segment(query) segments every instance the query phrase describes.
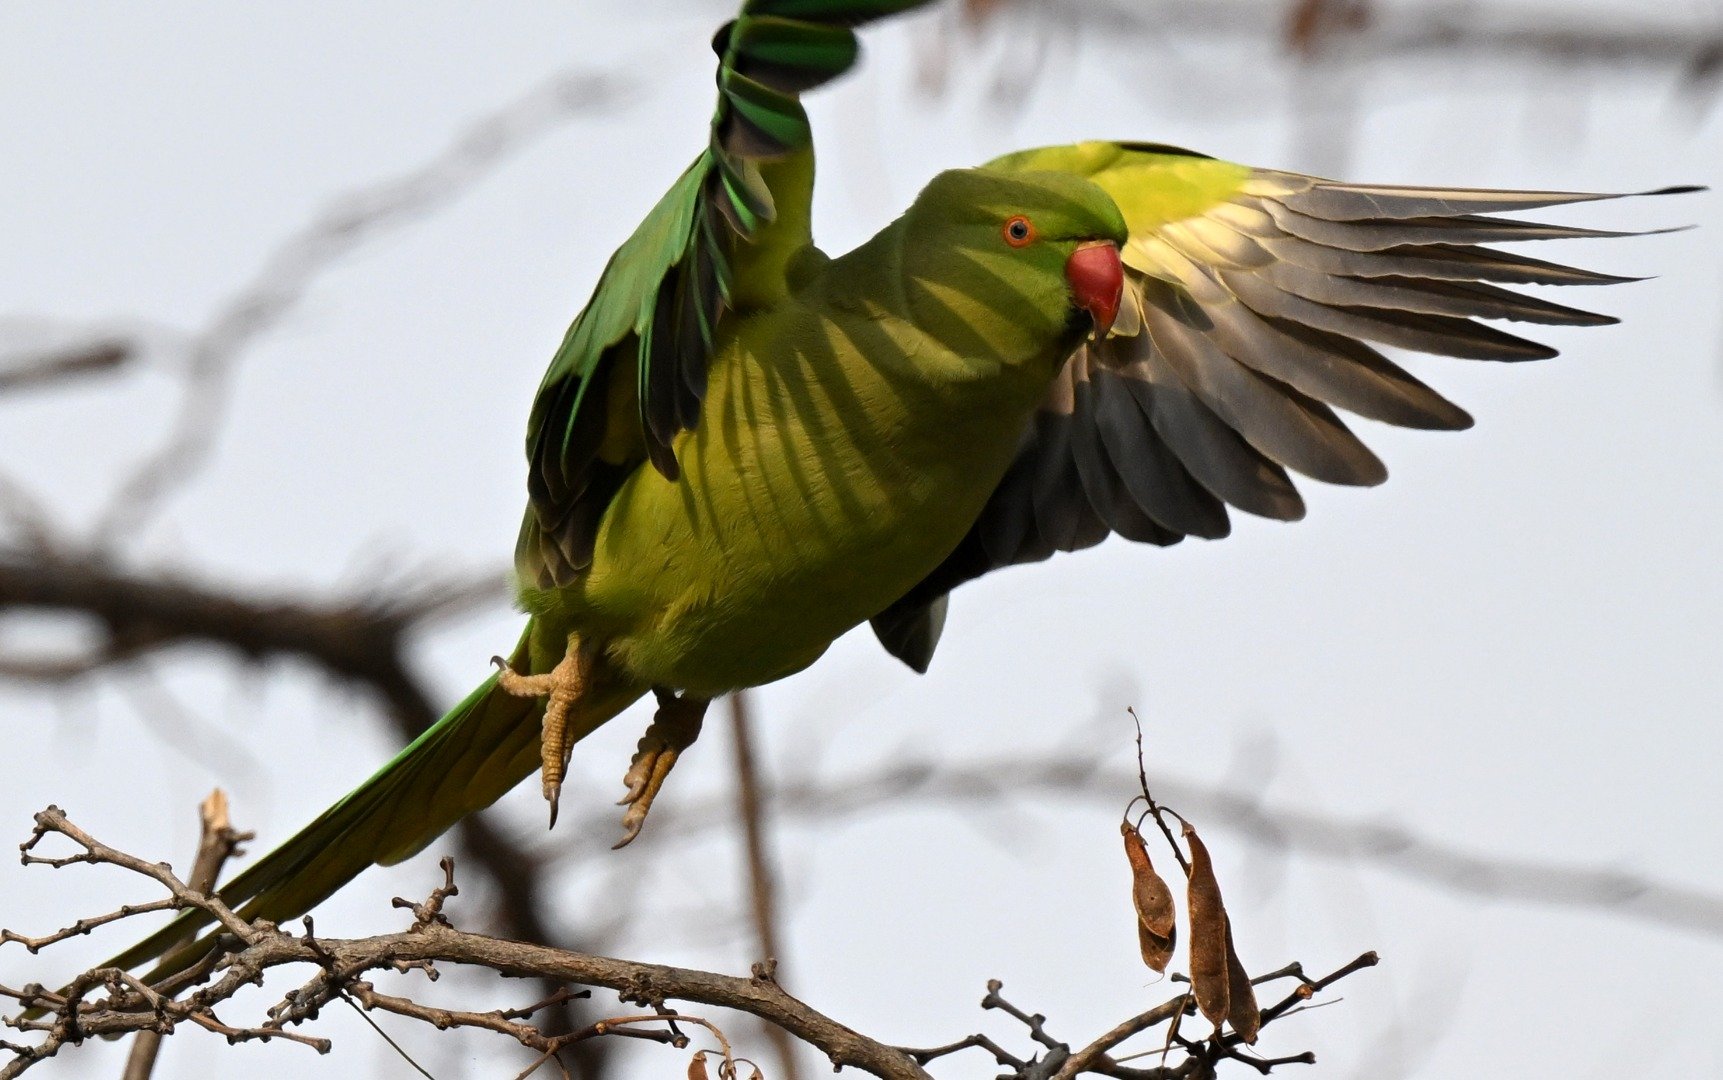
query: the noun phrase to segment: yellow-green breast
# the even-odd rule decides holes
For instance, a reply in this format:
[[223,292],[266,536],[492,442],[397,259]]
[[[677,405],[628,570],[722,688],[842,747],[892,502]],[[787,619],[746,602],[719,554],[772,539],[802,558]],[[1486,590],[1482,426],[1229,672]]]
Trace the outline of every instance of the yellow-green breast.
[[1042,393],[1055,362],[1003,366],[997,359],[957,356],[903,321],[871,312],[792,301],[769,314],[739,321],[715,355],[699,426],[675,445],[683,473],[674,483],[647,467],[627,479],[601,522],[590,572],[559,604],[577,634],[603,642],[612,663],[639,681],[708,696],[782,677],[811,664],[838,636],[888,605],[939,563],[963,537],[1008,465],[1026,418]]

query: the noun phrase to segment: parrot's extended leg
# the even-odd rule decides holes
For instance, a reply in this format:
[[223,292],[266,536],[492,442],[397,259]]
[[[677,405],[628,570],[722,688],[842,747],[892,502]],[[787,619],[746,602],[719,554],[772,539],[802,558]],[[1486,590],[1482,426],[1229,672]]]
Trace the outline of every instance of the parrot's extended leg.
[[547,697],[542,724],[541,749],[541,774],[544,798],[550,803],[550,827],[556,823],[561,785],[572,746],[568,726],[569,710],[590,679],[591,659],[571,635],[566,655],[548,674],[522,675],[512,670],[500,657],[493,660],[499,667],[498,686],[515,697]]
[[623,781],[629,790],[619,804],[627,807],[623,820],[624,836],[612,848],[621,848],[637,837],[646,819],[653,801],[679,757],[697,739],[709,700],[677,696],[669,690],[654,688],[659,707],[651,724],[642,738]]

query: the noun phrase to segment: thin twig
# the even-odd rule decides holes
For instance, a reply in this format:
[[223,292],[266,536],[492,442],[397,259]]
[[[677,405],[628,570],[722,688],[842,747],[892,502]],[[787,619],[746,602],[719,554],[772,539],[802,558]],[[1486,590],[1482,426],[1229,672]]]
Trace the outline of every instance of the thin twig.
[[1026,1067],[1026,1062],[1010,1053],[984,1034],[977,1033],[943,1046],[928,1048],[915,1048],[901,1047],[897,1048],[923,1066],[940,1058],[971,1048],[983,1049],[993,1056],[997,1064],[1020,1071]]
[[[200,834],[199,848],[187,883],[190,888],[207,896],[215,891],[221,870],[229,858],[240,854],[240,845],[254,838],[254,833],[236,831],[231,824],[227,796],[217,787],[199,806]],[[149,1080],[159,1054],[163,1033],[155,1028],[138,1032],[129,1053],[121,1080]],[[191,935],[187,933],[169,949],[189,943]]]
[[1056,1075],[1055,1080],[1069,1080],[1093,1069],[1102,1062],[1112,1048],[1140,1033],[1179,1016],[1194,1004],[1191,996],[1186,994],[1157,1006],[1122,1022],[1073,1053]]
[[1152,794],[1148,783],[1144,744],[1144,735],[1142,721],[1132,706],[1126,709],[1134,725],[1137,772],[1141,799],[1146,803],[1149,815],[1153,818],[1186,877],[1191,875],[1191,865],[1165,819],[1167,809],[1157,802]]

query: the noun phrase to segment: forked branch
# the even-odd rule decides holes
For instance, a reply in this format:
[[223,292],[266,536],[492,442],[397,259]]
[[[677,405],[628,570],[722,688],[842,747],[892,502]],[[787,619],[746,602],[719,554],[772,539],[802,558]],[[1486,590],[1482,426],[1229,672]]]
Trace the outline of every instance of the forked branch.
[[[283,1040],[328,1053],[331,1040],[302,1032],[331,1002],[420,1022],[441,1030],[464,1028],[502,1034],[533,1054],[521,1076],[529,1075],[575,1044],[608,1036],[645,1039],[683,1050],[692,1047],[696,1029],[716,1045],[695,1047],[696,1057],[716,1059],[720,1077],[738,1077],[741,1058],[713,1018],[684,1012],[678,1004],[735,1010],[765,1021],[823,1054],[837,1069],[849,1066],[887,1080],[930,1080],[924,1065],[972,1046],[990,1053],[1014,1080],[1069,1080],[1087,1074],[1154,1080],[1209,1075],[1220,1061],[1239,1060],[1261,1071],[1310,1057],[1258,1058],[1243,1051],[1235,1036],[1218,1034],[1200,1042],[1179,1038],[1175,1027],[1161,1043],[1169,1060],[1151,1069],[1131,1068],[1113,1054],[1124,1041],[1195,1009],[1187,993],[1119,1024],[1086,1044],[1070,1045],[1048,1034],[1045,1018],[1016,1009],[992,983],[983,1007],[1004,1011],[1025,1023],[1032,1047],[1021,1056],[980,1035],[929,1051],[896,1047],[853,1030],[785,992],[763,964],[740,976],[600,956],[462,931],[451,923],[445,907],[458,893],[452,860],[443,860],[444,879],[423,902],[394,901],[413,916],[404,932],[353,939],[322,937],[308,918],[296,930],[242,918],[219,898],[179,878],[170,867],[105,846],[52,806],[36,816],[34,830],[21,848],[26,864],[67,867],[84,864],[113,866],[149,879],[168,892],[167,898],[80,920],[65,930],[35,938],[7,932],[4,938],[37,949],[145,911],[200,910],[212,917],[223,931],[209,955],[189,970],[152,986],[117,968],[91,968],[57,991],[33,984],[0,992],[23,1010],[3,1023],[36,1041],[0,1043],[11,1056],[0,1068],[0,1080],[18,1077],[35,1064],[89,1039],[143,1032],[170,1034],[187,1023],[233,1042]],[[440,965],[460,965],[558,984],[558,992],[522,1008],[475,1012],[424,1004],[403,987],[379,988],[376,977],[436,979]],[[284,994],[252,1025],[228,1024],[215,1011],[247,986],[262,983],[269,970],[289,964],[310,964],[316,974]],[[574,1030],[546,1031],[543,1015],[596,989],[613,991],[624,1009]],[[1376,961],[1370,953],[1325,979],[1309,980],[1295,964],[1264,978],[1295,978],[1292,996],[1263,1012],[1264,1025],[1287,1014],[1324,986]],[[52,856],[39,850],[53,836],[72,842],[72,853]]]

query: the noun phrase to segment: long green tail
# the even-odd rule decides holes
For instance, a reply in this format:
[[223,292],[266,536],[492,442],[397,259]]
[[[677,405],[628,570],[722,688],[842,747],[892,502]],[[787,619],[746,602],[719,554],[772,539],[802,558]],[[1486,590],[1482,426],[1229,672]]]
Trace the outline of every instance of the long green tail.
[[[538,768],[542,706],[538,700],[512,696],[499,690],[494,674],[356,789],[318,816],[313,822],[219,890],[218,895],[244,918],[282,922],[308,911],[373,864],[392,865],[415,855],[464,816],[491,804]],[[130,969],[175,950],[149,977],[151,982],[187,967],[203,954],[207,941],[177,948],[214,920],[196,909],[183,914],[160,931],[108,961],[108,966]],[[575,704],[577,739],[626,707],[638,694],[596,691]],[[510,663],[526,671],[531,623]]]

